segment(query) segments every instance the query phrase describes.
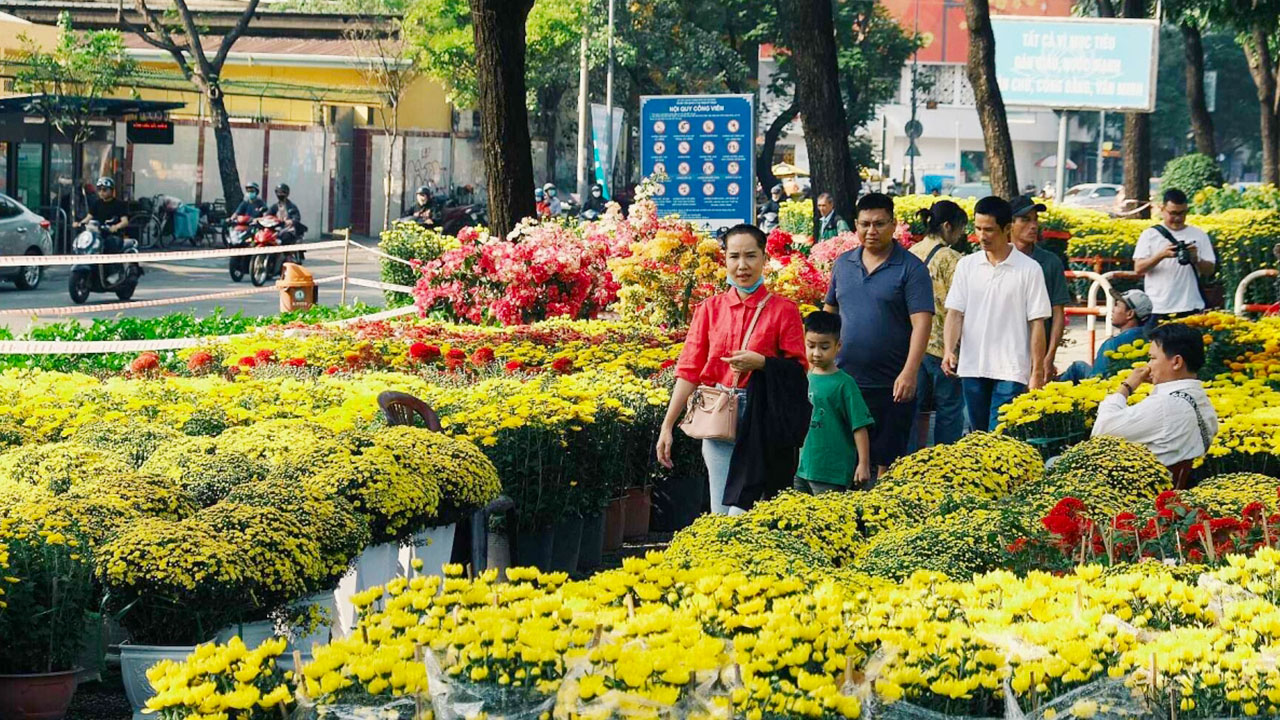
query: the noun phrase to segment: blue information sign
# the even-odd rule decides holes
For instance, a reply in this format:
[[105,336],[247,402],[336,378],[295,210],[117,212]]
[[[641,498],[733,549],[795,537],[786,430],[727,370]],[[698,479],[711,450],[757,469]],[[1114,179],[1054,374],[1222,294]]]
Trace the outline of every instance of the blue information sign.
[[715,231],[738,224],[754,222],[754,140],[755,134],[754,95],[710,95],[706,96],[643,96],[640,102],[640,137],[642,174],[660,180],[654,199],[660,215],[675,214]]
[[1004,103],[1011,106],[1033,106],[1060,109],[1115,110],[1149,112],[1154,109],[1158,47],[1158,26],[1155,20],[1097,19],[1055,19],[1040,17],[992,16],[991,25],[995,39],[997,79]]

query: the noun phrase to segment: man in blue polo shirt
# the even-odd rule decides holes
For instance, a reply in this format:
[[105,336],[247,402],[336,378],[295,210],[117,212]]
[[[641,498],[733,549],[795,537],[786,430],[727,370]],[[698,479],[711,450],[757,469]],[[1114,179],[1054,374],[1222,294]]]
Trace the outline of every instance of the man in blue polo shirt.
[[862,246],[841,255],[835,262],[824,310],[839,313],[842,321],[842,348],[836,364],[855,378],[874,421],[870,434],[872,462],[880,473],[905,453],[916,408],[915,396],[918,371],[927,348],[934,308],[932,281],[925,264],[894,241],[893,234],[896,225],[892,198],[879,193],[870,193],[857,202],[855,228]]

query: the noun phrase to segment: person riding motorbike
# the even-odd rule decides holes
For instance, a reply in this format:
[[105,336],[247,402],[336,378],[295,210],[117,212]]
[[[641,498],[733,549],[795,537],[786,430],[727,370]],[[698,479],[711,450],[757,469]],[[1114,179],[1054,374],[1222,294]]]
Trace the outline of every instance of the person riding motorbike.
[[534,192],[535,198],[535,209],[536,213],[539,218],[548,218],[550,215],[550,205],[543,188],[535,188]]
[[268,212],[280,219],[282,226],[278,236],[281,245],[295,244],[305,234],[306,228],[301,219],[301,214],[296,204],[289,200],[290,189],[287,184],[281,183],[275,189],[277,203],[269,208]]
[[785,198],[785,191],[782,185],[778,184],[771,188],[770,199],[759,207],[758,212],[757,224],[766,231],[776,228],[779,224],[780,204]]
[[415,199],[416,203],[411,210],[408,220],[415,222],[425,227],[433,227],[437,224],[434,215],[431,188],[424,185],[417,188]]
[[563,204],[557,195],[558,193],[557,189],[553,183],[547,182],[542,189],[547,199],[549,213],[552,217],[562,215],[563,209]]
[[[104,176],[98,179],[95,184],[97,196],[90,199],[88,211],[85,217],[73,225],[78,228],[92,221],[97,221],[103,236],[104,247],[107,254],[120,253],[123,249],[123,239],[121,233],[129,224],[129,212],[127,203],[116,196],[114,179]],[[118,279],[118,275],[115,271],[107,278],[109,283],[115,283]]]
[[245,193],[244,198],[231,215],[234,216],[245,215],[251,218],[256,218],[260,217],[267,212],[268,208],[265,202],[260,196],[260,186],[255,182],[251,182],[244,187]]
[[[601,185],[594,183],[591,187],[589,196],[583,206],[581,215],[590,219],[596,219],[605,213],[607,202],[603,197],[603,191]],[[594,213],[594,217],[590,217],[590,213]]]

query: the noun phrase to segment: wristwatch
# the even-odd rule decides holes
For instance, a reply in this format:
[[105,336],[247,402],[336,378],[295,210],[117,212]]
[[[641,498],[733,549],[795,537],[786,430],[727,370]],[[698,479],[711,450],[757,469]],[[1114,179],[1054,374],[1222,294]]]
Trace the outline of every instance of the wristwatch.
[[1121,382],[1120,385],[1124,387],[1128,392],[1128,394],[1132,394],[1137,389],[1128,384],[1127,380]]

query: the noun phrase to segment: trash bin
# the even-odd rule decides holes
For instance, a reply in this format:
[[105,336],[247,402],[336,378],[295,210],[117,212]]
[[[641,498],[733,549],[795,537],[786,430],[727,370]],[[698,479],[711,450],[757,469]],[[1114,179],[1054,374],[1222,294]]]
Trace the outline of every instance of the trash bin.
[[175,239],[182,240],[189,240],[196,236],[199,226],[200,212],[198,207],[190,205],[182,204],[173,214],[173,234]]
[[280,291],[280,309],[281,313],[309,309],[317,302],[317,286],[311,273],[300,265],[293,263],[284,263],[282,277],[277,281],[276,286]]

